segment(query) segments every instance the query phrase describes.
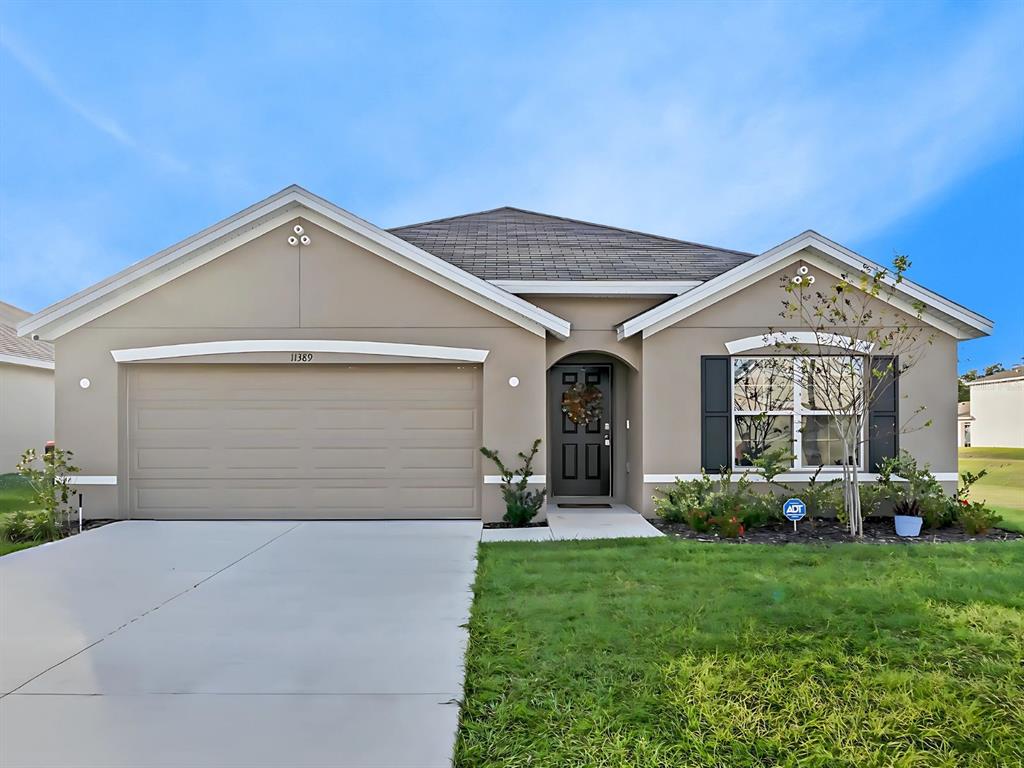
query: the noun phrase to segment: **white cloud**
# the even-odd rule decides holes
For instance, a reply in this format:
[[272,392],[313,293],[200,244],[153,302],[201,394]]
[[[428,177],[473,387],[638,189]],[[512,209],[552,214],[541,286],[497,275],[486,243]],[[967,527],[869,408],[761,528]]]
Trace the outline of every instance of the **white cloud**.
[[[708,6],[690,5],[681,17],[645,9],[582,24],[571,44],[549,52],[528,71],[545,73],[543,78],[525,83],[496,124],[488,153],[469,156],[386,215],[393,224],[505,203],[735,247],[760,251],[808,227],[846,241],[872,234],[912,211],[1020,139],[1024,99],[1019,79],[1021,4],[995,6],[989,17],[945,28],[945,39],[904,39],[907,30],[887,31],[887,21],[876,7],[831,5],[836,13],[795,16],[791,6],[727,6],[726,19]],[[682,38],[686,44],[668,49],[665,40]]]
[[8,29],[0,27],[0,45],[16,61],[49,93],[71,111],[98,130],[125,147],[149,158],[167,170],[182,172],[187,170],[187,166],[179,160],[168,153],[143,146],[121,126],[118,120],[89,105],[84,103],[69,93],[43,61],[12,35]]

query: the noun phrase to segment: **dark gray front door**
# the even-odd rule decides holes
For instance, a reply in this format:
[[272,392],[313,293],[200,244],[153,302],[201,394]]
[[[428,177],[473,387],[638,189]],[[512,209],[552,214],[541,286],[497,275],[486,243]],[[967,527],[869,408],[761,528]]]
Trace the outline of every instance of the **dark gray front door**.
[[[549,432],[552,442],[552,494],[558,496],[608,496],[610,492],[612,402],[611,393],[611,368],[607,365],[555,365],[549,372],[549,392],[551,415]],[[563,400],[573,387],[585,390],[588,397],[593,398],[599,392],[598,405],[599,416],[583,424],[577,424],[563,410]]]

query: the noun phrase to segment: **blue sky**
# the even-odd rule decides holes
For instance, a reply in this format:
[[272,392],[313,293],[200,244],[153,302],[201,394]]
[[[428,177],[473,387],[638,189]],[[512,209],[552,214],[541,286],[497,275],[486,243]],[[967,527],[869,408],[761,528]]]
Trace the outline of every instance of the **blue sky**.
[[995,336],[961,345],[961,369],[1015,361],[1024,355],[1024,3],[483,4],[106,4],[0,3],[0,298],[35,311],[294,182],[384,227],[507,204],[759,252],[811,227],[876,260],[906,252],[914,262],[911,278],[996,320]]

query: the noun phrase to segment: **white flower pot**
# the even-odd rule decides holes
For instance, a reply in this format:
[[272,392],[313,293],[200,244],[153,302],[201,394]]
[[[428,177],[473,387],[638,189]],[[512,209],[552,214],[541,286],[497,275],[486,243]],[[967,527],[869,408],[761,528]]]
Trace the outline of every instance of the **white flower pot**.
[[922,517],[914,516],[894,515],[896,533],[900,536],[907,537],[917,537],[920,533],[923,521]]

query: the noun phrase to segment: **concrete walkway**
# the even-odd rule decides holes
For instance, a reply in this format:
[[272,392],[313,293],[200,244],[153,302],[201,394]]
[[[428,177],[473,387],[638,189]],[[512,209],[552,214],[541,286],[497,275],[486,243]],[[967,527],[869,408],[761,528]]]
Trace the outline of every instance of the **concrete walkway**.
[[456,734],[476,552],[481,528],[479,521],[388,522],[133,522],[112,524],[63,541],[0,558],[0,764],[6,768],[270,768],[291,767],[426,768],[450,766]]
[[482,542],[509,541],[532,541],[575,540],[660,537],[664,535],[637,512],[628,506],[615,504],[611,508],[569,509],[560,508],[553,503],[548,505],[547,512],[548,527],[539,527],[520,529],[484,529],[481,538]]

